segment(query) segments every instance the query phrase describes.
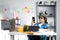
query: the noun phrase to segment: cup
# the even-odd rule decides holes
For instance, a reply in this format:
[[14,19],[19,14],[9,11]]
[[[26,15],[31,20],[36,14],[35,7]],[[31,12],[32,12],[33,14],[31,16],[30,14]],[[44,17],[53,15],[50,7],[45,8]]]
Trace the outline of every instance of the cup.
[[23,32],[23,27],[20,27],[18,30],[18,32]]
[[45,32],[45,30],[43,29],[39,29],[39,32]]

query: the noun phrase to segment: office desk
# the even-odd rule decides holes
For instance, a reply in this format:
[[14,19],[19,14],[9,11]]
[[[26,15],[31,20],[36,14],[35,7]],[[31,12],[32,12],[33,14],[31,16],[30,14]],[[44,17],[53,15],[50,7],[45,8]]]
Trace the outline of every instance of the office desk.
[[55,36],[58,34],[52,31],[48,31],[50,32],[33,32],[33,34],[29,34],[25,32],[9,32],[10,37],[11,35],[11,40],[14,40],[14,35],[27,35],[25,36],[30,35],[44,35],[49,36],[49,40],[51,40],[51,36],[52,37],[55,37],[53,39],[55,38],[55,39],[56,40],[56,38],[56,37],[53,36]]

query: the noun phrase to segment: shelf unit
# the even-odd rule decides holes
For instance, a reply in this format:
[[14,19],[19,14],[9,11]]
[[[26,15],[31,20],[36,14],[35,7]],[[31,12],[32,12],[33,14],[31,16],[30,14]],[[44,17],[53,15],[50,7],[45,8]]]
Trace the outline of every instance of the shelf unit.
[[48,7],[55,7],[57,5],[37,5],[37,6]]
[[[42,12],[45,12],[46,11],[47,12],[47,16],[46,17],[49,17],[47,19],[49,19],[48,22],[49,23],[49,21],[52,21],[52,24],[51,25],[54,30],[52,30],[56,32],[56,4],[55,5],[49,5],[49,4],[48,5],[40,5],[40,4],[38,4],[38,2],[36,2],[36,22],[38,22],[38,15],[39,15],[39,13],[42,11]],[[47,10],[47,11],[46,10]],[[50,19],[49,18],[50,18]],[[52,18],[52,19],[51,19]],[[52,25],[53,24],[53,25]]]

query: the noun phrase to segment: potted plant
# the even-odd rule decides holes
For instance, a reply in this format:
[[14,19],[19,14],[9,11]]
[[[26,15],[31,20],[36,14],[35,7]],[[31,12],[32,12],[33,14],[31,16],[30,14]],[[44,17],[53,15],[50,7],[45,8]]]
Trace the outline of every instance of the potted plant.
[[24,25],[24,31],[27,31],[29,27],[28,25]]

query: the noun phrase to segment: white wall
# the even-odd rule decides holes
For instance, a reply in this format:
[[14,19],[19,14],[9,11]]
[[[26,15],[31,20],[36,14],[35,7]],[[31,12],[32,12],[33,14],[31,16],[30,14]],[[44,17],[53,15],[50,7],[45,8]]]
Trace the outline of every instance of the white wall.
[[57,40],[60,40],[60,0],[57,0],[57,16],[56,14],[57,18],[57,22],[56,20],[57,24],[57,28],[56,26],[57,30]]
[[[21,25],[27,24],[30,25],[31,24],[31,20],[33,16],[37,16],[35,15],[36,13],[36,4],[34,4],[38,1],[41,1],[39,0],[8,0],[10,1],[6,0],[5,1],[3,0],[1,1],[0,2],[1,2],[0,6],[1,4],[4,8],[5,7],[9,8],[9,10],[8,14],[3,14],[5,15],[4,18],[10,18],[12,17],[7,17],[9,14],[11,9],[13,14],[13,10],[14,12],[15,10],[20,12],[16,14],[16,15],[20,17],[21,21]],[[32,12],[28,13],[28,14],[23,11],[22,10],[23,6],[24,8],[26,6],[31,6],[32,9],[33,7],[33,14]],[[43,2],[45,1],[49,1],[48,2],[52,0],[43,0]],[[52,1],[57,1],[55,0],[54,0]],[[29,20],[28,21],[28,19],[29,19]]]

